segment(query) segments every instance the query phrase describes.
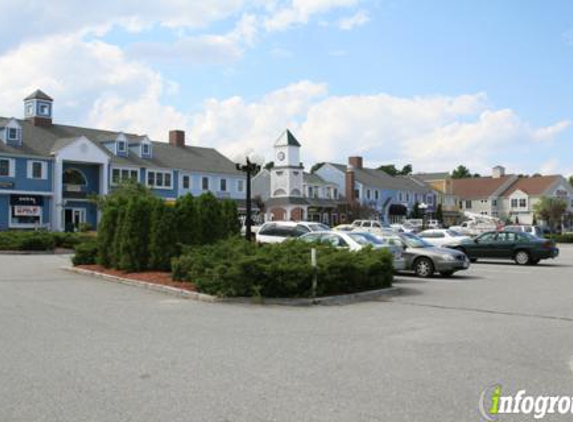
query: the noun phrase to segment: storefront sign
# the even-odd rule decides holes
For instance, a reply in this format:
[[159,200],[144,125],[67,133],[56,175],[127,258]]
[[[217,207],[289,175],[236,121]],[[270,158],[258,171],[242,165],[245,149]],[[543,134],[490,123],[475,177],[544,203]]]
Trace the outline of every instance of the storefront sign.
[[43,204],[43,196],[23,195],[11,195],[10,202],[11,206],[34,206],[41,207]]
[[35,206],[14,206],[13,208],[13,212],[14,216],[19,217],[37,217],[41,216],[42,208],[43,207]]
[[14,182],[0,182],[0,189],[13,189],[14,187]]

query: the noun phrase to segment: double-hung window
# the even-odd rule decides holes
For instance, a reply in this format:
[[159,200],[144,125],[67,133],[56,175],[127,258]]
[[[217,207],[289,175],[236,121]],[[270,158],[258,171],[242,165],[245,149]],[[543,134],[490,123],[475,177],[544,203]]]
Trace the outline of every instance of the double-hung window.
[[130,180],[134,182],[139,182],[139,169],[113,168],[112,171],[112,185],[116,185],[126,181]]
[[225,179],[220,179],[220,191],[222,192],[226,192],[227,190],[227,180]]
[[190,176],[188,175],[184,175],[182,178],[182,188],[186,190],[189,190],[190,188]]
[[15,167],[13,159],[10,159],[0,158],[0,177],[14,177],[14,167]]
[[170,171],[148,170],[147,173],[147,186],[160,189],[172,189],[172,174]]
[[243,192],[244,190],[244,181],[242,180],[237,180],[237,191],[239,192]]
[[209,190],[209,178],[207,177],[202,177],[202,190],[205,191]]
[[27,168],[27,178],[30,179],[43,180],[47,178],[47,163],[42,161],[28,161]]

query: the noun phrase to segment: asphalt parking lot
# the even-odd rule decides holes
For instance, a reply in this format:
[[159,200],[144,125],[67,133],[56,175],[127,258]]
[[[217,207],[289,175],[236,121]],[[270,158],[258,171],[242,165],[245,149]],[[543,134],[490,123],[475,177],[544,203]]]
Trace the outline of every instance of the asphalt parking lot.
[[[67,258],[60,256],[0,256],[0,421],[21,422],[139,421],[478,421],[478,397],[484,388],[499,382],[508,392],[523,389],[532,394],[573,396],[573,247],[562,247],[561,258],[532,267],[519,267],[511,263],[479,263],[454,278],[424,280],[402,275],[395,281],[404,294],[391,299],[343,306],[291,307],[200,303],[60,271]],[[501,420],[534,420],[515,415]]]

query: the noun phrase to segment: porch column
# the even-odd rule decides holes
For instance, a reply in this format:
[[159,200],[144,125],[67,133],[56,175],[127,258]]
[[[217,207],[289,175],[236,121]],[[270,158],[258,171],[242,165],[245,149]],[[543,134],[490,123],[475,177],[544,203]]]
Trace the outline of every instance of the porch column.
[[63,185],[62,181],[63,171],[63,163],[60,158],[56,158],[54,162],[54,166],[53,189],[54,194],[52,202],[52,216],[51,227],[53,231],[63,231],[62,217],[63,209]]
[[[100,167],[100,173],[99,182],[100,186],[99,193],[102,195],[107,195],[109,190],[109,163],[103,163]],[[99,226],[100,220],[101,222],[102,215],[101,211],[98,206],[97,213],[97,223]]]

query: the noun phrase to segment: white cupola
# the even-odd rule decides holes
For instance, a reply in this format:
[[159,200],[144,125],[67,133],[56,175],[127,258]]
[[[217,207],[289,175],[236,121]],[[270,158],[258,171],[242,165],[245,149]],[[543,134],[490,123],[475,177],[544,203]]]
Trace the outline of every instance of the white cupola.
[[30,121],[36,126],[48,127],[52,125],[53,111],[53,99],[42,91],[38,89],[24,99],[25,114],[25,118]]

